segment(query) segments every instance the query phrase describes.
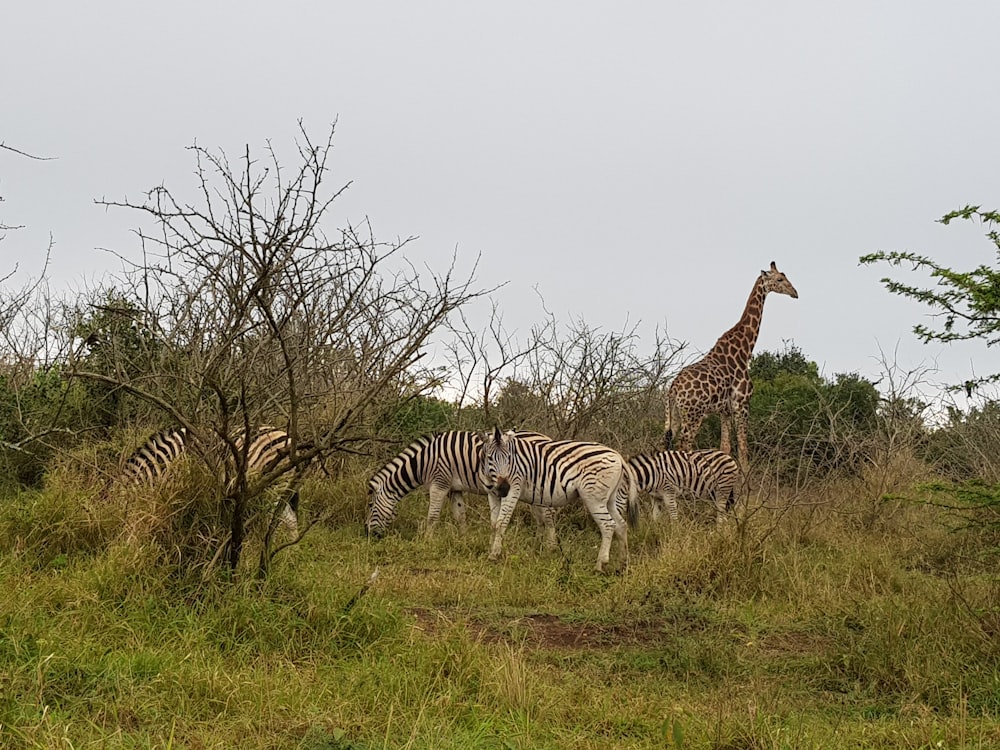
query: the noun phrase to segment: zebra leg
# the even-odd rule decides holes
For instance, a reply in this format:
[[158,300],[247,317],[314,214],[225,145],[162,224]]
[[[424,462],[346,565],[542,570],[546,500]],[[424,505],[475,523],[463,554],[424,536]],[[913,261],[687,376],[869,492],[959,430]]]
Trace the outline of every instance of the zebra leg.
[[662,514],[664,506],[664,501],[662,495],[658,492],[650,493],[651,501],[651,516],[654,523],[658,523]]
[[664,498],[668,513],[672,523],[677,523],[678,519],[678,510],[676,494],[669,491],[665,493]]
[[493,536],[489,558],[492,561],[499,559],[502,551],[502,542],[503,536],[510,521],[517,503],[517,494],[511,492],[506,497],[499,501],[499,507],[496,520],[493,524]]
[[[601,543],[595,568],[598,573],[604,573],[605,565],[609,562],[611,543],[618,530],[618,526],[612,517],[606,512],[596,514],[592,514],[599,528],[601,536]],[[624,523],[622,527],[624,532]]]
[[278,501],[281,503],[280,518],[281,523],[294,537],[298,537],[299,533],[297,514],[293,509],[291,502],[284,502]]
[[627,535],[628,533],[628,524],[625,518],[621,514],[617,506],[615,494],[614,492],[609,500],[608,510],[611,512],[615,524],[614,531],[614,535],[618,540],[622,564],[622,570],[627,569],[629,562],[629,552]]
[[449,494],[452,516],[459,528],[460,532],[464,534],[467,529],[467,514],[462,491],[453,491]]
[[532,504],[530,507],[536,522],[543,533],[545,547],[550,550],[556,549],[558,545],[554,521],[556,513],[554,508],[547,506],[541,506]]
[[493,492],[487,492],[490,509],[490,519],[491,529],[495,527],[498,522],[501,504],[500,498]]
[[[603,497],[593,495],[588,493],[587,497],[583,498],[584,504],[599,529],[601,537],[601,542],[595,569],[602,574],[605,566],[609,561],[611,543],[616,534],[619,525],[609,510],[609,506],[613,509],[615,504],[614,491],[613,489]],[[597,495],[605,495],[605,488],[599,486],[594,488]],[[618,514],[615,508],[613,513]],[[624,529],[624,520],[622,524]]]
[[678,519],[678,513],[676,497],[674,493],[669,491],[659,491],[652,493],[653,503],[653,520],[658,521],[662,514],[664,507],[666,508],[672,523],[676,523]]
[[284,506],[282,513],[282,522],[294,537],[299,537],[298,514],[300,496],[297,488],[292,490]]
[[717,490],[714,490],[711,495],[716,515],[716,527],[724,525],[730,514],[729,509],[729,501],[732,496],[732,490],[728,493],[721,493]]
[[441,512],[445,499],[449,494],[449,489],[440,487],[432,483],[429,488],[429,499],[430,497],[426,527],[426,532],[430,533],[439,521]]

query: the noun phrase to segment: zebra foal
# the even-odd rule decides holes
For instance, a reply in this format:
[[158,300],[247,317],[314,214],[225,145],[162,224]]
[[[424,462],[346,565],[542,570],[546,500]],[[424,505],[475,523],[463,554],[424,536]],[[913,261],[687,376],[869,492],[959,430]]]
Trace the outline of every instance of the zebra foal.
[[490,500],[493,536],[489,558],[498,559],[502,550],[502,539],[518,500],[544,508],[558,508],[579,500],[585,506],[600,530],[601,543],[595,568],[601,573],[609,560],[612,537],[618,537],[623,566],[628,564],[627,526],[618,506],[624,504],[629,525],[635,526],[638,519],[637,493],[622,457],[618,452],[600,444],[576,441],[526,440],[513,432],[503,433],[497,428],[483,439],[483,473]]
[[684,494],[709,500],[715,508],[717,524],[722,524],[735,503],[735,489],[740,479],[740,471],[737,461],[730,454],[717,450],[700,450],[692,451],[670,450],[635,455],[628,459],[628,465],[635,479],[638,489],[649,493],[653,499],[652,516],[654,521],[658,520],[665,504],[672,522],[677,522],[677,496]]
[[[452,516],[463,532],[466,528],[466,508],[463,493],[486,494],[481,473],[481,464],[483,440],[479,433],[468,431],[447,431],[420,437],[375,472],[368,482],[368,500],[365,524],[366,533],[376,538],[383,537],[397,516],[399,503],[404,496],[421,487],[427,488],[430,499],[427,518],[427,531],[431,530],[436,526],[446,499],[450,501]],[[554,523],[554,513],[549,509],[532,506],[532,512],[538,524],[543,528],[547,545],[553,548],[556,544]],[[547,436],[529,432],[519,432],[524,440],[548,440]]]

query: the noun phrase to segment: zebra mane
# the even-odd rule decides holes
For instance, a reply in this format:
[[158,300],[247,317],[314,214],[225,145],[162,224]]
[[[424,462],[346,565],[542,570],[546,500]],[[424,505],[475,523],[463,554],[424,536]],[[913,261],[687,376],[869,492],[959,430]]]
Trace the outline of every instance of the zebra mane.
[[436,436],[432,433],[416,438],[398,453],[379,468],[372,477],[370,481],[385,480],[398,474],[409,465],[413,464],[414,460],[425,450],[430,447]]

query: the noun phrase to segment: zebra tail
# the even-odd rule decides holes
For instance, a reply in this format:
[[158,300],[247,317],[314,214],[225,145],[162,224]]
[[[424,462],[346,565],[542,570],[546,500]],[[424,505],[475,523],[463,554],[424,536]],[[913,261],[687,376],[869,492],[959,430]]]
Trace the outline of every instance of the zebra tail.
[[735,505],[735,488],[731,489],[725,505],[725,508],[727,512],[731,511]]
[[630,529],[635,529],[639,526],[640,506],[638,498],[638,478],[631,466],[626,464],[622,479],[627,485],[627,496],[626,517],[627,523]]

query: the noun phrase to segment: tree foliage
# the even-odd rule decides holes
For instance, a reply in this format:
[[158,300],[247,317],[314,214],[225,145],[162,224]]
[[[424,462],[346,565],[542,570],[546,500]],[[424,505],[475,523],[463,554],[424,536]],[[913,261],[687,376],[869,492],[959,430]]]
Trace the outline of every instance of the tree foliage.
[[864,441],[875,432],[879,395],[873,383],[855,373],[839,373],[828,379],[820,375],[818,365],[806,357],[798,347],[791,343],[781,352],[761,351],[750,360],[750,375],[755,387],[750,406],[750,427],[752,450],[758,461],[768,460],[784,474],[793,476],[824,475],[832,471],[856,472],[864,459]]
[[[958,271],[928,257],[910,252],[876,252],[860,257],[861,264],[884,262],[894,266],[909,265],[913,271],[925,271],[936,284],[932,287],[908,284],[886,276],[881,281],[889,292],[913,299],[929,307],[940,321],[938,326],[916,324],[912,330],[924,343],[980,340],[989,348],[1000,341],[1000,213],[968,205],[942,217],[939,222],[946,225],[956,219],[979,222],[987,228],[986,237],[992,243],[995,254],[994,265],[983,263],[968,271]],[[956,506],[974,512],[970,524],[995,527],[1000,498],[996,483],[1000,479],[996,459],[998,426],[997,403],[988,402],[980,407],[972,407],[966,415],[955,408],[948,413],[948,424],[935,430],[927,440],[926,455],[943,475],[953,480],[953,485],[938,484],[930,488],[936,496],[947,495],[953,498]],[[964,390],[969,398],[979,386],[1000,381],[1000,373],[993,373],[952,386],[953,390]],[[992,484],[977,484],[981,480]]]
[[[861,256],[860,263],[866,265],[883,262],[895,267],[910,265],[912,271],[926,272],[934,282],[934,287],[906,283],[890,277],[881,278],[881,282],[890,293],[910,298],[927,305],[941,322],[935,326],[917,323],[912,330],[924,344],[935,341],[946,342],[975,339],[983,340],[988,347],[1000,342],[1000,267],[983,263],[968,271],[958,271],[928,257],[909,251],[879,251]],[[938,222],[947,225],[956,219],[979,222],[988,228],[986,235],[995,248],[996,262],[1000,263],[1000,232],[996,229],[1000,221],[1000,212],[981,210],[980,206],[968,206],[944,215]],[[957,387],[966,389],[968,393],[981,384],[1000,380],[1000,372],[969,380]]]

